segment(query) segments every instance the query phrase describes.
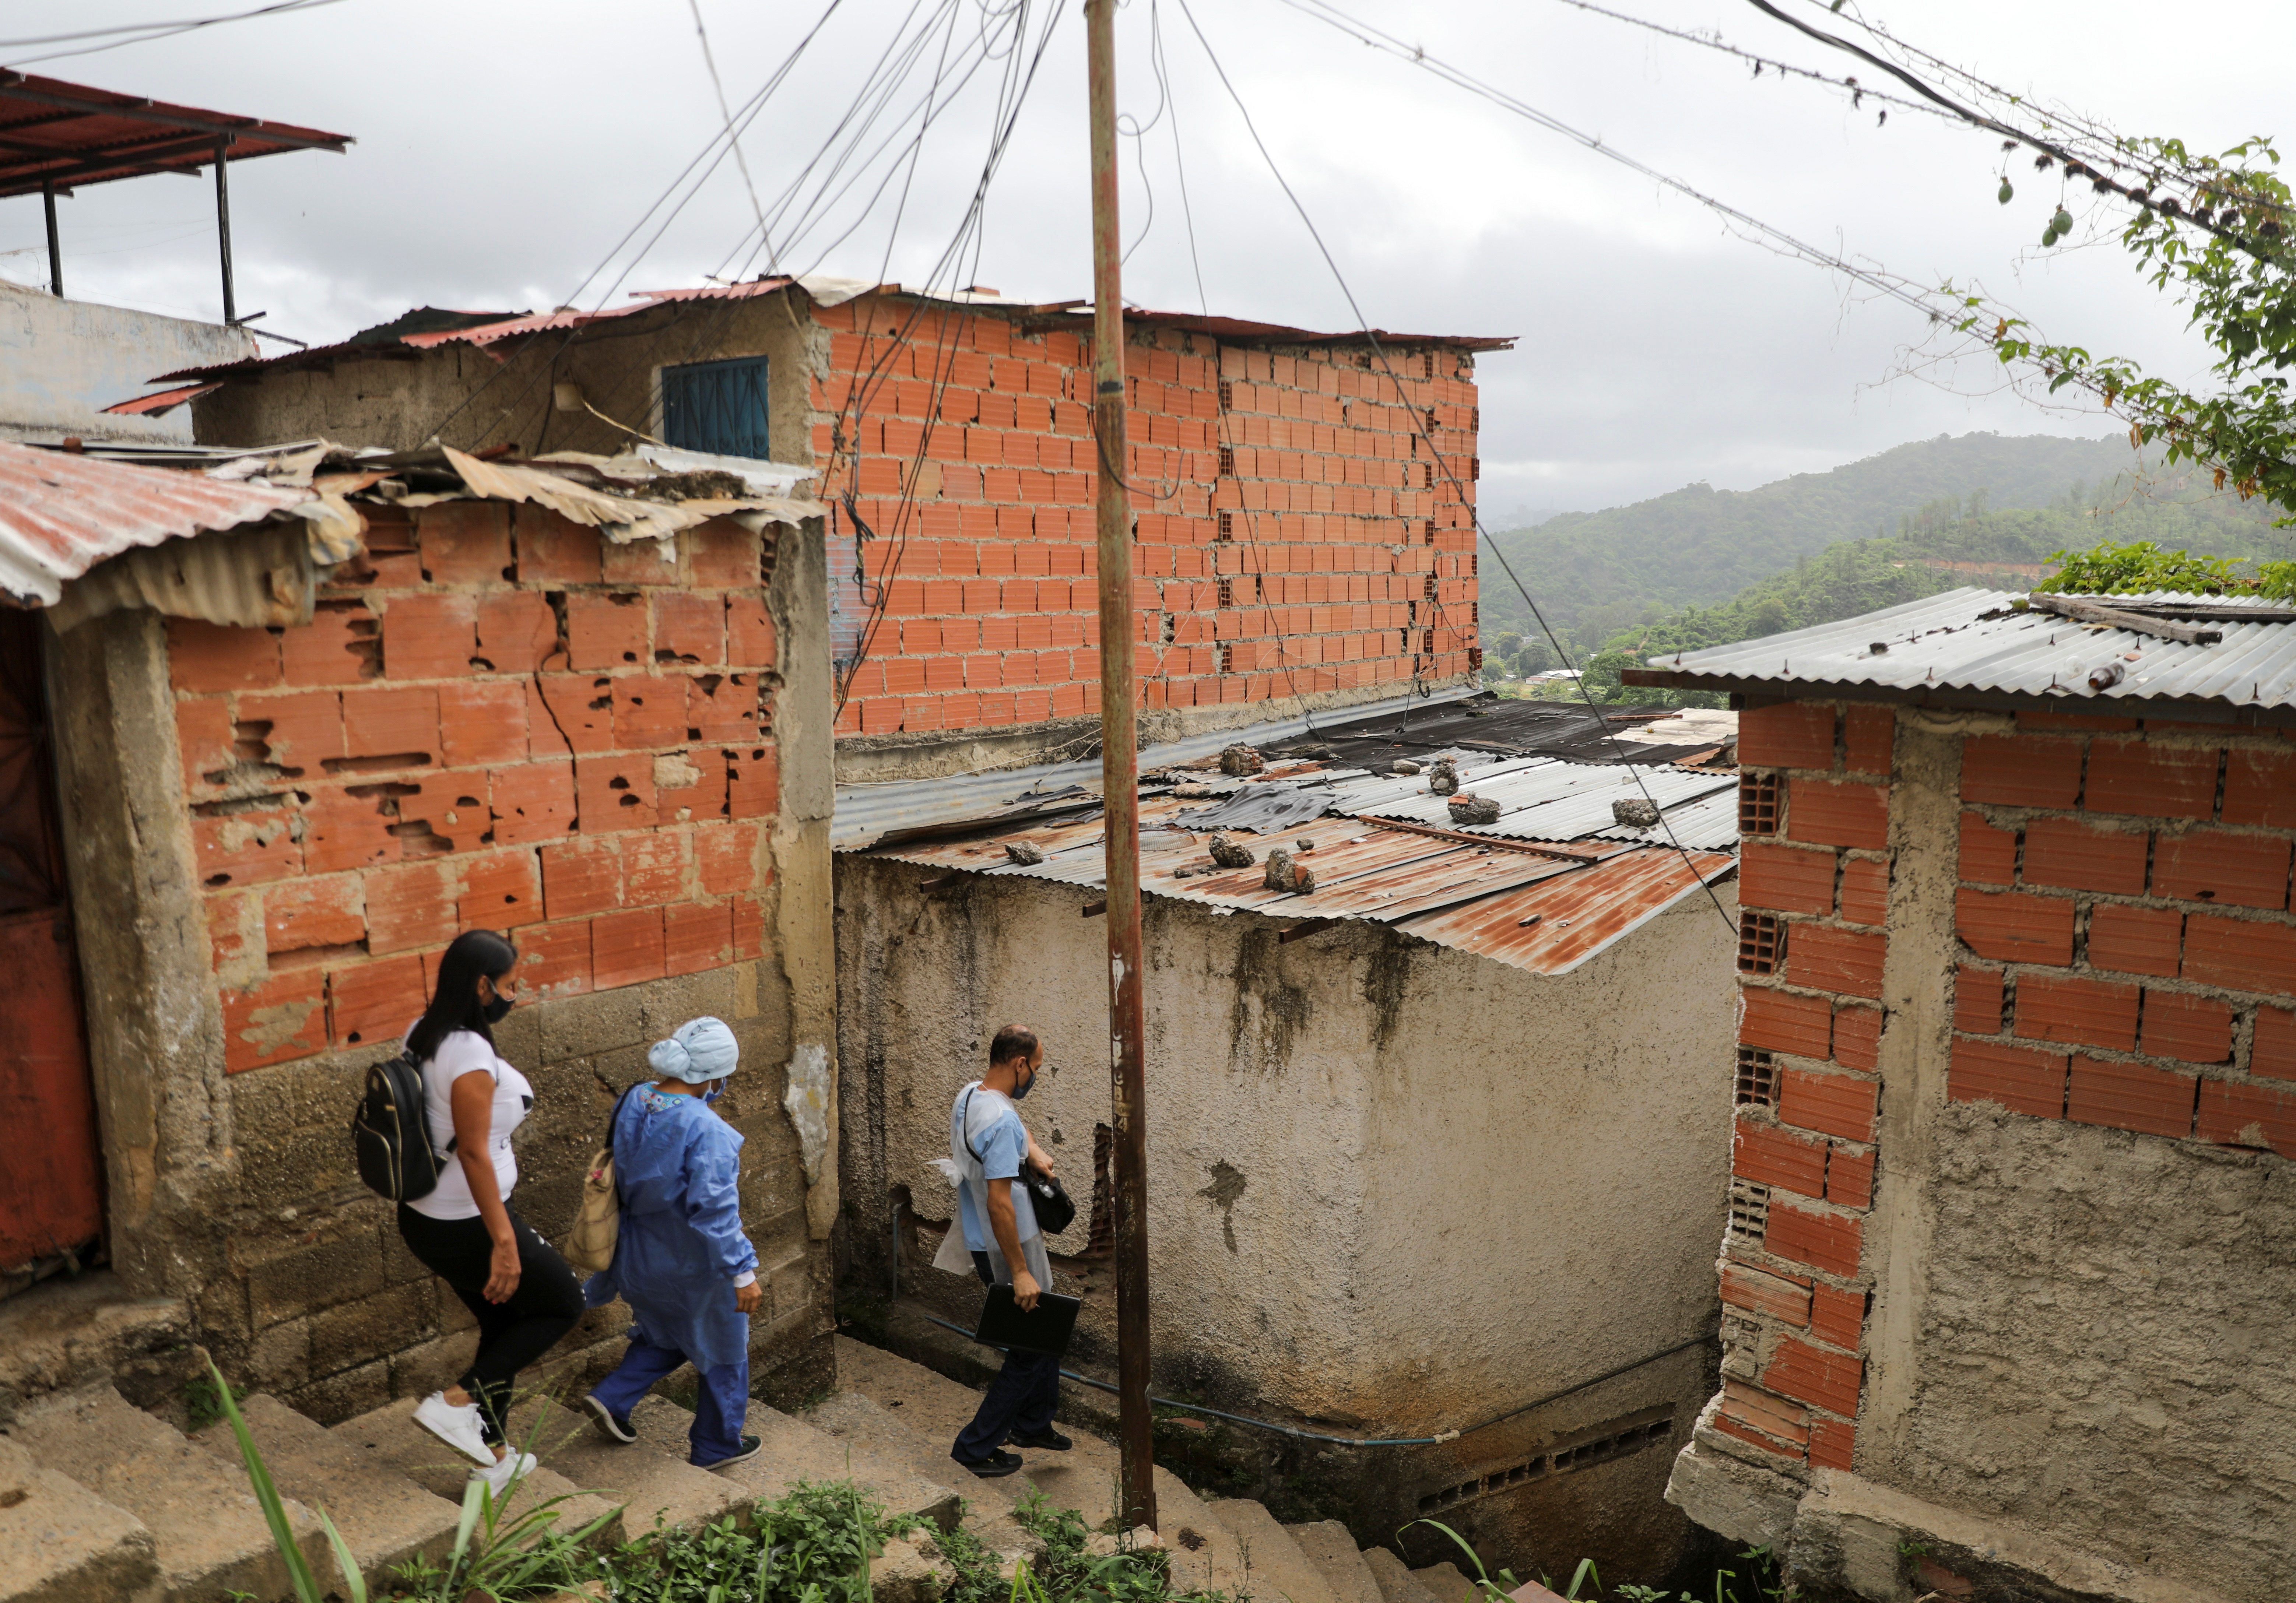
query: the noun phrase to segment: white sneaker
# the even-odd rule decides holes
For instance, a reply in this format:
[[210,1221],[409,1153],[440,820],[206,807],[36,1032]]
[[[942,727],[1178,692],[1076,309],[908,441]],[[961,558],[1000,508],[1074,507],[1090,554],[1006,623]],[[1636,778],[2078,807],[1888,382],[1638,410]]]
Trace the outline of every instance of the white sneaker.
[[441,1391],[426,1397],[414,1411],[414,1420],[453,1447],[478,1461],[483,1468],[492,1468],[496,1460],[484,1436],[480,1411],[475,1403],[459,1407],[447,1403]]
[[533,1472],[537,1463],[533,1455],[512,1452],[486,1468],[471,1471],[471,1478],[485,1482],[492,1490],[494,1499],[497,1506],[507,1497],[516,1483]]

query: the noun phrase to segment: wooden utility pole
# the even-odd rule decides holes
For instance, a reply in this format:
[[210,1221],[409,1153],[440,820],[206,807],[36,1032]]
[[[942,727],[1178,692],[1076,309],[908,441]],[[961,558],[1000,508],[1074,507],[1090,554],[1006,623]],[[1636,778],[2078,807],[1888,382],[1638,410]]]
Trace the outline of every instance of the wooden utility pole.
[[1096,519],[1113,1119],[1113,1155],[1122,1511],[1124,1527],[1157,1526],[1149,1400],[1150,1341],[1144,1114],[1144,1044],[1135,672],[1136,610],[1132,591],[1132,530],[1126,482],[1125,332],[1121,291],[1113,20],[1115,0],[1086,0],[1094,274],[1094,419],[1097,454]]
[[237,324],[227,171],[232,136],[220,135],[215,141],[215,182],[220,256],[223,321],[227,327]]

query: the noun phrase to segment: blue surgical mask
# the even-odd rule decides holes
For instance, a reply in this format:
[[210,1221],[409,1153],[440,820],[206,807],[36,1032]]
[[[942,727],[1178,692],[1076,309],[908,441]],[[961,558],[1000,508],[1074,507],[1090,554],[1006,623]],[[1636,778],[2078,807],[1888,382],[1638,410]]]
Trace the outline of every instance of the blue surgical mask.
[[1029,1071],[1029,1079],[1024,1083],[1019,1084],[1010,1094],[1011,1100],[1015,1101],[1024,1099],[1033,1088],[1038,1075],[1043,1071],[1039,1068]]
[[702,1093],[701,1100],[705,1106],[712,1105],[719,1099],[725,1088],[722,1082]]

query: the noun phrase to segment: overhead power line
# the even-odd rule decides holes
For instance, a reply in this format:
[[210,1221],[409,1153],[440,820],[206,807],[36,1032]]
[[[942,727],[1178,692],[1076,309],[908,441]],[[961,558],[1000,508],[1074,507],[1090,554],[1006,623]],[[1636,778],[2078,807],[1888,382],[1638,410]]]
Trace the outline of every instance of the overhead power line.
[[71,50],[56,51],[8,63],[14,68],[45,61],[97,53],[246,20],[281,15],[339,4],[342,0],[281,0],[275,4],[240,12],[201,18],[126,25],[0,40],[0,50],[91,40],[107,41]]
[[1680,29],[1583,0],[1558,0],[1561,4],[1751,62],[1758,78],[1766,68],[1784,78],[1798,78],[1848,92],[1855,107],[1870,98],[1891,106],[1954,120],[1955,114],[1919,100],[1911,100],[1863,85],[1852,77],[1836,78],[1728,44],[1715,31]]
[[699,0],[688,0],[703,57],[726,134],[760,230],[765,226],[763,210],[737,135],[734,130],[733,115],[715,60]]
[[[1344,274],[1310,216],[1274,159],[1244,103],[1193,14],[1187,0],[1177,0],[1182,12],[1242,119],[1254,145],[1316,244],[1380,365],[1400,399],[1405,390]],[[1412,422],[1412,429],[1469,512],[1477,536],[1488,544],[1560,659],[1568,667],[1570,656],[1496,541],[1484,528],[1464,485],[1425,429],[1417,407],[1401,408]],[[1573,681],[1588,712],[1609,740],[1614,757],[1634,781],[1644,801],[1652,807],[1694,883],[1706,892],[1717,913],[1735,934],[1737,927],[1666,818],[1636,765],[1628,761],[1622,744],[1594,702],[1582,675]]]

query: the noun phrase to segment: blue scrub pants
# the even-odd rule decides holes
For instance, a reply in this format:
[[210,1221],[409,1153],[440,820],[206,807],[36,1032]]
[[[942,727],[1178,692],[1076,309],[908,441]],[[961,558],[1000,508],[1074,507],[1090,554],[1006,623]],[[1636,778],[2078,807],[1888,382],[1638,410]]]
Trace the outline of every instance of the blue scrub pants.
[[[700,1394],[691,1434],[690,1462],[704,1468],[739,1452],[748,1400],[749,1363],[746,1355],[741,1362],[716,1366],[701,1372]],[[654,1385],[689,1361],[676,1349],[658,1346],[635,1335],[619,1366],[592,1391],[618,1419],[627,1423],[632,1411]]]
[[[1051,1428],[1058,1402],[1061,1362],[1058,1355],[1007,1348],[1004,1365],[988,1387],[974,1419],[955,1439],[951,1456],[966,1466],[980,1463],[1001,1449],[1009,1435],[1038,1435]],[[987,1253],[973,1253],[976,1270],[984,1283],[994,1284]]]

